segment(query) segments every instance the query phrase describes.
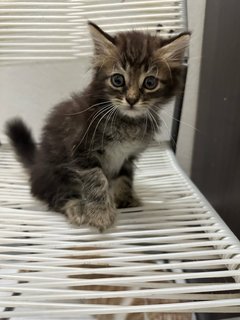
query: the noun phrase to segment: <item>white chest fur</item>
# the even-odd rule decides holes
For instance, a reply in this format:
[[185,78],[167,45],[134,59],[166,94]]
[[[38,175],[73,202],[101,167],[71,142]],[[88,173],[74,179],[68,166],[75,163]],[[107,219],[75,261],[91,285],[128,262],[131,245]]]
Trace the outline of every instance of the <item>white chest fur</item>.
[[102,160],[102,164],[103,170],[107,176],[113,176],[119,172],[125,160],[126,160],[131,156],[137,155],[141,152],[146,148],[146,144],[140,141],[134,141],[130,142],[125,142],[119,143],[115,142],[114,144],[110,144],[105,150],[105,153]]

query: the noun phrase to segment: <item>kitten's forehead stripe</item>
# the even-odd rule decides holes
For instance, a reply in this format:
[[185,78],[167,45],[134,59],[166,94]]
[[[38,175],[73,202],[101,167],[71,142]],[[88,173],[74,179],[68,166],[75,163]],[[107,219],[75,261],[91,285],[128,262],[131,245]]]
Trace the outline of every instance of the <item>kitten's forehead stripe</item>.
[[134,31],[126,33],[121,33],[116,36],[116,41],[120,51],[123,52],[122,57],[122,64],[125,69],[128,64],[131,66],[144,66],[146,72],[149,66],[149,61],[153,55],[155,50],[161,46],[161,38],[153,36]]

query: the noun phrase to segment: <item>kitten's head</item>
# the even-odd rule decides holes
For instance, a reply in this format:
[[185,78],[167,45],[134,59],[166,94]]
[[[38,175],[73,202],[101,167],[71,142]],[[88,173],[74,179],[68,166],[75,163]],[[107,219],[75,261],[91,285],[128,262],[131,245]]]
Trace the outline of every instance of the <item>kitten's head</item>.
[[93,64],[95,71],[94,81],[98,83],[98,87],[106,100],[111,102],[123,114],[129,117],[137,117],[145,115],[149,110],[158,108],[176,93],[176,90],[179,86],[179,77],[185,50],[188,46],[190,37],[190,33],[183,33],[176,37],[171,39],[163,39],[158,36],[136,31],[122,32],[118,33],[114,36],[109,35],[92,22],[89,22],[89,28],[94,44],[94,53]]

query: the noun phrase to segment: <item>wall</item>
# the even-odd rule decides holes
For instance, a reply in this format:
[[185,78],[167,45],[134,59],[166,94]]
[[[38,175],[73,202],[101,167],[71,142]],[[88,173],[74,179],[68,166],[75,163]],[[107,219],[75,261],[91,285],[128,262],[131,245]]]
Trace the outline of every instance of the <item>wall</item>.
[[[74,60],[62,62],[42,62],[34,63],[14,64],[6,66],[1,66],[0,79],[0,139],[3,143],[7,141],[3,132],[4,124],[10,117],[20,116],[29,123],[33,130],[34,135],[38,140],[44,119],[53,106],[63,99],[69,97],[70,93],[82,90],[89,82],[91,76],[91,72],[89,68],[89,59],[83,57],[79,60]],[[173,106],[172,102],[165,108],[164,119],[162,130],[162,139],[169,139],[171,129]]]
[[195,134],[200,134],[195,128],[198,97],[199,83],[201,60],[202,44],[204,24],[206,0],[187,0],[188,14],[188,27],[192,34],[189,52],[190,57],[189,60],[189,65],[186,86],[183,106],[181,122],[178,139],[177,148],[177,158],[180,164],[187,174],[190,175],[192,162],[193,145]]
[[9,118],[19,115],[30,124],[33,129],[35,137],[39,137],[40,129],[44,119],[53,105],[62,100],[68,97],[71,92],[81,90],[89,81],[91,74],[88,70],[88,58],[81,58],[81,60],[77,60],[62,62],[46,62],[18,64],[14,64],[7,66],[1,66],[0,79],[0,133],[2,141],[6,141],[3,135],[3,128],[5,121]]

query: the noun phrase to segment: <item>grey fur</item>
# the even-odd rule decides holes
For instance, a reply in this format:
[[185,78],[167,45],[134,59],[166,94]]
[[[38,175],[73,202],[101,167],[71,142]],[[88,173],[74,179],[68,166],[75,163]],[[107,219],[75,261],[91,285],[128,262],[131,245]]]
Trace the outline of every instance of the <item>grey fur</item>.
[[[95,44],[95,54],[93,63],[93,78],[88,87],[80,94],[75,94],[68,100],[63,102],[56,106],[48,118],[44,127],[40,144],[38,148],[32,147],[33,141],[27,128],[21,121],[8,122],[7,129],[13,145],[22,162],[28,166],[32,194],[48,204],[50,208],[65,214],[71,222],[78,225],[85,224],[95,227],[102,231],[114,224],[116,213],[116,207],[137,206],[140,202],[133,189],[134,162],[152,141],[160,125],[159,111],[163,104],[174,95],[179,84],[179,77],[181,65],[179,43],[184,47],[179,36],[176,45],[168,48],[178,47],[177,52],[180,59],[178,63],[175,57],[170,71],[171,62],[161,61],[161,55],[170,57],[166,48],[170,41],[166,42],[157,37],[138,32],[121,33],[112,38],[94,24],[90,24],[91,30]],[[151,92],[142,88],[140,83],[148,73],[157,72],[159,79],[159,88]],[[109,83],[113,71],[124,73],[126,84],[123,88],[115,88]],[[20,137],[13,134],[20,131],[24,137],[24,143],[18,148]],[[134,101],[134,105],[127,105],[125,97]],[[23,145],[27,140],[31,144],[31,148]],[[24,160],[24,150],[28,150]],[[183,39],[186,43],[186,33]],[[17,129],[20,123],[22,128]],[[165,50],[161,51],[162,46]]]

